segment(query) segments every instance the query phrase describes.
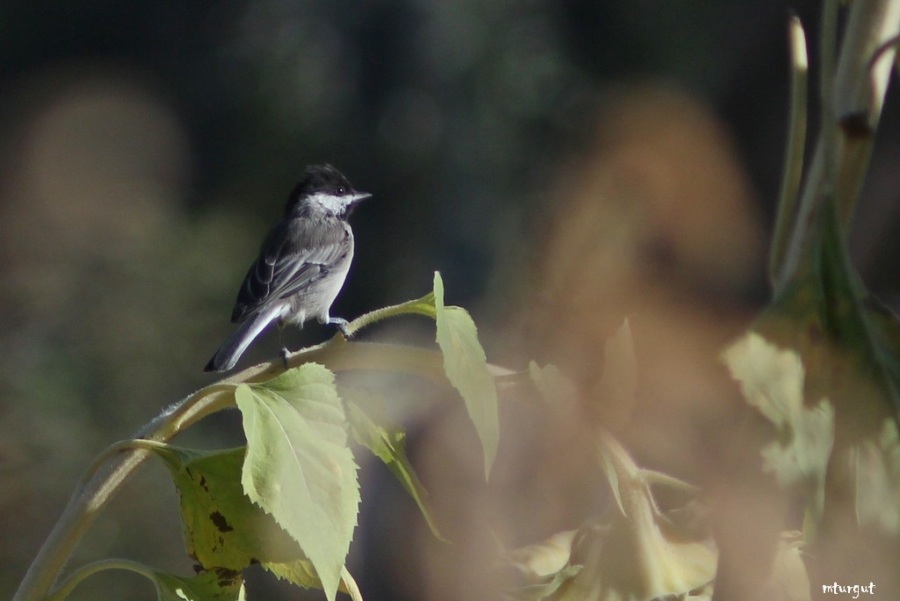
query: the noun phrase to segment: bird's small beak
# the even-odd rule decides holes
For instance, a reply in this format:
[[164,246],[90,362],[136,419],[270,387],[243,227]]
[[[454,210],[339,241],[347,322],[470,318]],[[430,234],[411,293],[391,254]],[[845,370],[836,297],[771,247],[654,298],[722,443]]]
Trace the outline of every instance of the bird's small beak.
[[350,204],[355,205],[362,201],[371,197],[372,193],[360,192],[355,194],[351,197]]

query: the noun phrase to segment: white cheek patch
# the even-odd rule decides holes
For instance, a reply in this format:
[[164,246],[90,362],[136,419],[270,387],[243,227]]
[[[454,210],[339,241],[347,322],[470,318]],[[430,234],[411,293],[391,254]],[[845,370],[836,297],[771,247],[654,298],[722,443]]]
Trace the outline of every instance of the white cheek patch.
[[312,205],[317,205],[330,212],[337,214],[342,213],[352,201],[355,197],[354,195],[338,196],[325,193],[316,193],[309,197],[308,202]]

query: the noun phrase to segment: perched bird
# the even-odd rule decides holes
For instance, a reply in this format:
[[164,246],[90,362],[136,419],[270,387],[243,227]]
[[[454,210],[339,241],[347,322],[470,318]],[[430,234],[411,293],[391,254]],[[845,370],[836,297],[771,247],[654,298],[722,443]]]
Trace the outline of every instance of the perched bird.
[[[326,324],[335,324],[346,334],[347,320],[329,316],[330,307],[344,284],[354,253],[354,237],[347,219],[357,204],[372,195],[356,191],[344,175],[332,166],[326,164],[307,167],[301,179],[290,195],[282,216],[265,238],[258,257],[250,268],[238,293],[231,321],[240,324],[221,346],[205,367],[205,372],[230,370],[254,339],[273,321],[281,327],[286,324],[301,325],[313,317]],[[283,356],[287,357],[287,349],[282,349]]]

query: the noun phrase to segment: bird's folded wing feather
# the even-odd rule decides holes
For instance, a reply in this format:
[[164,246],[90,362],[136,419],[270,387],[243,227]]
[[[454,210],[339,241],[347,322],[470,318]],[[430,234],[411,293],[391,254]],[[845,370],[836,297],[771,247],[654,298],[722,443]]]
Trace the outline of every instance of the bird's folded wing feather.
[[331,238],[322,235],[306,236],[289,235],[288,225],[284,225],[272,231],[263,245],[263,251],[248,272],[239,293],[232,317],[232,322],[237,322],[275,302],[290,297],[328,274],[330,269],[348,252],[351,244],[341,228],[332,231],[341,235]]

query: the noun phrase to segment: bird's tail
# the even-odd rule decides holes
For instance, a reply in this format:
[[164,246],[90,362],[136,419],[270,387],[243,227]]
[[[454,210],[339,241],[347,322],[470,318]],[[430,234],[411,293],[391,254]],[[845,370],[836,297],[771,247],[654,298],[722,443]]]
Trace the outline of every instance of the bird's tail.
[[251,316],[241,323],[219,348],[203,370],[207,372],[218,372],[230,370],[236,364],[240,357],[257,336],[279,315],[281,309],[277,305],[266,310]]

